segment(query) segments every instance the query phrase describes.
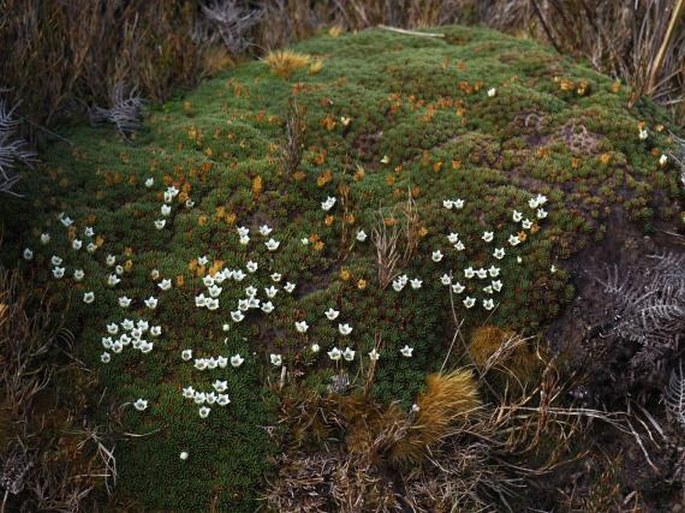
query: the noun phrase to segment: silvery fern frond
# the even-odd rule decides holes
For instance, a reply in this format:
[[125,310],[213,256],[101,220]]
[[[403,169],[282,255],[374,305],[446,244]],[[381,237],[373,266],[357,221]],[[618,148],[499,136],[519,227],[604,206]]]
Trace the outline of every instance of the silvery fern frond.
[[664,401],[667,408],[675,418],[682,428],[685,429],[685,374],[683,370],[683,363],[680,361],[677,369],[673,369],[670,379],[669,384],[663,394]]
[[27,147],[27,143],[21,138],[17,136],[17,131],[21,122],[14,115],[19,103],[10,106],[4,98],[0,98],[0,192],[6,193],[18,196],[13,190],[14,185],[20,180],[20,175],[10,172],[19,161],[29,166],[35,158],[36,154]]
[[138,90],[134,87],[128,95],[125,94],[125,87],[123,83],[117,82],[113,88],[110,97],[110,108],[106,109],[96,105],[89,110],[89,115],[90,121],[93,126],[98,126],[106,123],[110,123],[114,124],[118,132],[125,140],[129,140],[129,136],[142,128],[142,121],[145,115],[145,110],[147,102],[136,94]]

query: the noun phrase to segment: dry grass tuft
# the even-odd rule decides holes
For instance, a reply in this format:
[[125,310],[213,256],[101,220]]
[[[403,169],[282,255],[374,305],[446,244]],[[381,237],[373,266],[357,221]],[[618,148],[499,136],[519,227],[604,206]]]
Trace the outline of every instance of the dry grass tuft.
[[288,78],[297,70],[308,66],[312,61],[312,57],[308,55],[286,49],[270,51],[262,60],[267,64],[273,73],[283,78]]

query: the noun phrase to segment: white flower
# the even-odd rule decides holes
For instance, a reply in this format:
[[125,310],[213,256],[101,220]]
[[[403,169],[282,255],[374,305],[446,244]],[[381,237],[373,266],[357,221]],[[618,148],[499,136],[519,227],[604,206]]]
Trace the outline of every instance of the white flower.
[[227,358],[223,356],[218,356],[216,359],[216,363],[218,367],[223,369],[227,367],[228,363],[228,358]]
[[241,310],[237,310],[235,311],[231,311],[230,313],[231,317],[234,322],[239,322],[243,320],[245,316],[244,315]]
[[178,195],[180,191],[174,186],[169,186],[166,191],[172,198],[177,196]]
[[306,321],[301,321],[299,322],[295,322],[295,326],[296,330],[300,333],[304,333],[308,330],[309,326]]
[[278,291],[278,290],[274,285],[264,288],[265,294],[266,292],[267,297],[271,299],[275,297]]
[[124,273],[124,269],[123,266],[119,265],[118,264],[115,268],[115,271],[116,275],[120,276],[121,275]]
[[493,294],[493,289],[491,285],[485,286],[482,290],[488,294]]
[[489,311],[493,309],[495,305],[494,304],[494,300],[492,299],[484,299],[482,303],[485,310]]
[[648,137],[648,130],[645,128],[641,128],[639,131],[639,132],[638,136],[640,140],[646,140]]
[[120,283],[121,279],[115,274],[110,274],[107,280],[107,284],[110,286],[114,286]]
[[302,238],[300,240],[303,245],[308,245],[309,243],[309,239],[306,237]]
[[462,209],[464,207],[465,201],[466,200],[460,199],[455,199],[454,201],[453,199],[454,208],[458,209]]
[[432,256],[431,257],[434,262],[439,262],[442,260],[443,256],[442,252],[439,250],[437,250],[432,252]]
[[158,230],[162,230],[164,228],[166,224],[166,220],[164,219],[159,219],[154,221],[154,225]]
[[522,213],[516,210],[513,210],[513,213],[512,218],[514,222],[520,222],[522,219]]
[[483,268],[479,268],[479,269],[475,271],[479,279],[485,279],[487,276],[487,270]]
[[211,411],[211,409],[205,406],[203,406],[199,408],[198,412],[200,417],[203,418],[207,418],[209,414]]
[[219,297],[223,289],[217,285],[213,285],[207,288],[209,294],[212,298],[216,298]]
[[138,398],[134,403],[135,410],[142,411],[148,408],[148,401],[141,398]]
[[521,242],[518,236],[516,235],[510,235],[508,241],[511,246],[517,246]]
[[493,88],[488,89],[487,92],[488,97],[493,97],[495,96],[497,92],[496,88],[493,87]]
[[384,164],[386,165],[390,163],[390,158],[386,155],[385,155],[380,159],[380,163]]
[[162,204],[160,208],[160,212],[162,216],[167,217],[171,212],[171,206],[170,206],[166,204]]
[[450,210],[454,207],[454,203],[453,201],[449,199],[445,199],[442,203],[444,208]]
[[209,287],[213,286],[215,282],[215,278],[213,276],[207,275],[202,278],[203,283],[205,287]]
[[206,396],[205,392],[195,391],[193,395],[193,399],[196,404],[203,404],[206,400]]
[[155,297],[151,296],[148,299],[144,300],[145,305],[150,309],[154,310],[157,306],[158,305],[158,301]]
[[357,233],[356,236],[356,240],[360,242],[364,242],[367,238],[367,235],[364,230],[360,229]]
[[201,255],[203,256],[199,256],[197,260],[198,264],[198,265],[203,266],[207,265],[209,262],[209,257],[206,255]]
[[246,267],[248,271],[248,272],[253,273],[257,271],[258,269],[258,263],[250,260],[250,261],[247,262]]
[[91,242],[86,247],[88,253],[94,253],[98,248],[98,247],[95,243]]
[[28,261],[32,260],[34,255],[32,250],[28,248],[25,248],[23,254],[23,258]]
[[205,370],[207,367],[207,359],[203,358],[196,358],[194,361],[194,367],[199,370]]
[[191,386],[187,386],[189,387],[184,387],[182,390],[182,394],[184,398],[188,398],[190,399],[194,398],[195,392],[194,388]]
[[141,342],[140,349],[141,353],[145,354],[150,352],[153,348],[154,344],[150,342],[144,341]]
[[241,236],[239,239],[239,243],[242,245],[247,245],[250,241],[250,237],[246,235],[247,236]]
[[475,273],[475,272],[472,266],[468,266],[470,267],[464,269],[464,274],[465,278],[470,279],[474,277]]
[[324,312],[325,315],[328,320],[335,320],[339,315],[339,311],[332,308],[330,308]]
[[451,279],[450,275],[444,273],[440,279],[440,280],[443,285],[447,286],[451,284]]
[[245,288],[245,293],[249,298],[253,298],[257,294],[257,290],[256,288],[252,286],[249,286]]
[[222,407],[228,405],[230,402],[229,396],[226,394],[220,394],[217,396],[216,403]]
[[658,161],[661,166],[665,166],[667,164],[668,160],[668,159],[667,155],[663,154],[662,154],[659,159],[659,161]]
[[283,288],[286,292],[291,293],[293,292],[296,286],[295,284],[287,281]]
[[244,361],[244,359],[240,354],[236,354],[236,355],[231,356],[230,361],[232,367],[237,368],[241,366]]
[[111,346],[112,351],[117,354],[122,352],[123,348],[123,344],[119,341],[115,341]]
[[133,321],[129,319],[124,319],[121,324],[121,325],[124,330],[131,331],[134,327],[135,326]]
[[524,261],[523,260],[522,257],[518,256],[517,257],[517,263],[520,264]]
[[501,291],[501,290],[503,286],[502,282],[500,280],[496,280],[491,282],[493,290],[497,292]]
[[95,295],[94,292],[90,291],[91,292],[85,292],[83,296],[83,302],[87,304],[89,304],[93,303],[95,299]]
[[61,279],[64,275],[65,271],[65,267],[56,267],[52,269],[53,278],[57,279]]
[[492,232],[484,231],[483,235],[482,236],[482,240],[486,242],[490,242],[492,241],[494,236],[494,232]]
[[51,237],[49,233],[41,233],[40,240],[40,241],[43,245],[47,245],[50,242],[51,238]]
[[155,280],[159,279],[160,275],[159,271],[156,269],[152,269],[150,273],[150,276],[152,280]]
[[172,283],[170,279],[163,279],[158,285],[158,286],[162,291],[166,291],[172,288]]
[[[184,451],[181,451],[179,455],[180,460],[184,461],[188,459],[189,455],[188,452]],[[152,179],[147,179],[150,180]]]
[[271,238],[266,242],[264,243],[268,250],[270,251],[274,251],[279,247],[280,243],[281,242],[274,240],[276,239]]
[[150,188],[153,187],[154,183],[154,178],[150,177],[149,177],[145,180],[144,184],[146,188]]
[[553,264],[550,268],[550,272],[552,273],[556,273],[557,269],[555,265]]
[[207,298],[206,303],[206,308],[211,311],[217,310],[218,309],[220,304],[218,299]]
[[212,385],[215,390],[220,393],[225,391],[228,388],[227,381],[223,380],[225,381],[216,380]]
[[270,354],[270,360],[271,364],[277,367],[281,366],[282,364],[282,356],[279,354],[272,354],[274,353]]
[[456,244],[459,240],[459,234],[453,232],[448,235],[447,236],[448,242],[451,244]]
[[324,211],[328,211],[334,206],[336,202],[336,198],[334,197],[328,197],[325,201],[321,203],[321,207]]
[[524,219],[521,223],[523,228],[526,229],[530,229],[533,223],[528,219]]
[[350,334],[353,330],[353,329],[349,324],[345,323],[346,324],[340,324],[339,322],[338,329],[341,335],[346,336]]
[[310,347],[310,348],[313,353],[317,353],[320,351],[320,347],[319,344],[315,343],[313,343]]
[[376,348],[372,349],[368,354],[369,358],[373,361],[377,361],[379,359],[380,355],[376,349]]
[[[143,332],[147,331],[149,327],[149,323],[148,322],[141,319],[141,320],[138,321],[137,325],[139,329]],[[150,334],[153,336],[157,336],[161,335],[161,326],[154,326],[150,328]]]
[[213,358],[215,357],[211,357],[207,359],[206,358],[207,368],[210,369],[214,369],[218,366],[219,362],[218,359]]
[[246,276],[246,274],[240,269],[233,271],[232,275],[234,280],[238,282],[241,282]]
[[75,281],[79,282],[84,279],[85,274],[83,270],[81,269],[75,269],[73,275],[73,277]]
[[261,235],[266,237],[267,236],[272,232],[272,228],[265,224],[259,227],[259,232]]
[[116,335],[118,332],[119,328],[117,324],[115,323],[110,323],[112,324],[107,324],[106,329],[107,327],[107,332],[112,335]]
[[123,296],[118,298],[118,302],[119,306],[123,308],[127,308],[131,304],[132,300],[126,296]]
[[274,310],[274,306],[272,302],[270,301],[266,302],[261,304],[261,310],[265,313],[270,313]]
[[547,203],[548,199],[545,195],[539,194],[537,194],[536,198],[535,198],[538,205],[541,206]]
[[343,353],[342,355],[345,361],[353,361],[356,352],[350,348],[348,346]]
[[412,289],[416,290],[421,288],[422,286],[423,281],[417,278],[410,280],[410,282]]
[[536,213],[538,219],[543,219],[547,217],[548,213],[544,210],[545,209],[539,208]]
[[164,194],[164,202],[167,203],[171,203],[173,200],[173,195],[172,195],[167,191],[165,191]]
[[249,235],[249,228],[248,228],[244,226],[239,226],[241,227],[237,227],[237,230],[239,237],[244,237]]
[[207,304],[207,300],[210,298],[205,297],[203,293],[198,294],[200,295],[195,296],[195,303],[196,307],[201,308],[206,306]]
[[222,329],[225,333],[226,332],[230,331],[230,324],[228,323],[224,323],[222,327]]
[[463,242],[462,241],[458,241],[453,247],[458,251],[463,251],[465,248],[465,246]]
[[280,273],[272,273],[270,276],[271,280],[275,282],[280,282],[282,278],[282,274]]
[[336,346],[332,350],[327,353],[329,357],[332,361],[337,361],[341,359],[342,353]]
[[539,205],[538,200],[537,198],[533,198],[528,201],[528,203],[529,207],[533,209],[537,208]]
[[475,298],[468,296],[470,297],[466,297],[463,301],[464,306],[468,309],[472,308],[475,304]]
[[185,207],[189,209],[194,207],[195,203],[192,199],[188,198],[185,203]]
[[456,294],[461,294],[465,289],[465,287],[460,283],[458,282],[452,285],[452,291]]
[[414,348],[410,347],[407,345],[404,346],[404,347],[400,349],[400,351],[403,356],[408,358],[412,356]]
[[392,286],[395,291],[399,292],[404,288],[405,284],[402,280],[395,279],[392,283]]
[[182,360],[187,361],[191,360],[192,358],[192,350],[190,349],[186,349],[181,352],[181,356]]
[[493,257],[499,260],[500,260],[505,256],[505,252],[504,248],[496,248],[493,253]]
[[101,362],[107,364],[105,363],[109,363],[111,361],[111,357],[109,353],[107,352],[103,352],[100,356]]
[[500,268],[493,265],[488,269],[488,273],[489,273],[491,277],[496,277],[498,276],[500,272]]
[[72,225],[73,224],[73,220],[68,216],[65,217],[65,216],[64,212],[63,212],[59,214],[58,218],[62,225],[66,227],[68,227]]
[[205,394],[205,401],[209,404],[213,404],[215,403],[217,399],[217,395],[213,391]]
[[51,258],[51,264],[54,266],[59,266],[62,264],[63,260],[63,259],[55,255],[54,254]]

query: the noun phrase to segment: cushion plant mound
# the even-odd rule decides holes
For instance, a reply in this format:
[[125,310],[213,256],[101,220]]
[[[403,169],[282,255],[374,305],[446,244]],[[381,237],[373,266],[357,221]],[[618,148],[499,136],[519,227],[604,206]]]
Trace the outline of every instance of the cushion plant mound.
[[[647,103],[627,108],[630,92],[616,82],[539,45],[482,29],[442,27],[445,38],[422,38],[377,29],[336,37],[326,34],[297,45],[290,54],[243,64],[151,112],[144,131],[131,142],[121,141],[113,130],[66,126],[61,132],[69,140],[48,147],[41,164],[23,184],[28,200],[2,199],[8,235],[19,239],[8,259],[20,259],[24,247],[34,251],[34,258],[21,264],[70,305],[68,325],[77,335],[79,356],[97,372],[96,396],[105,395],[97,415],[104,423],[115,410],[122,432],[136,434],[117,444],[117,496],[148,511],[254,511],[276,447],[274,440],[279,385],[299,381],[316,390],[357,379],[374,347],[379,354],[372,392],[377,401],[411,405],[428,373],[439,370],[453,335],[452,307],[466,332],[485,323],[530,334],[539,333],[573,296],[568,261],[580,250],[612,235],[607,220],[618,215],[645,230],[677,215],[678,173],[672,159],[660,157],[673,150],[663,113]],[[376,245],[397,235],[397,265],[380,273]],[[30,200],[32,216],[9,215],[26,207]],[[324,314],[330,308],[340,312],[333,321]],[[454,350],[452,368],[464,353]],[[128,307],[119,306],[123,296],[132,300]],[[83,270],[83,279],[74,280],[74,270]]]

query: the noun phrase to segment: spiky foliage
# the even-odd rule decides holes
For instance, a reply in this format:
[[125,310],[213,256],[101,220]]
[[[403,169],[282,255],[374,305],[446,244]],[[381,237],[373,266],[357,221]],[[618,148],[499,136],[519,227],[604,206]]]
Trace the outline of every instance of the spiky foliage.
[[19,104],[10,106],[5,98],[0,98],[0,192],[17,195],[12,189],[16,183],[20,179],[20,175],[10,172],[19,161],[25,164],[30,164],[35,157],[35,153],[26,147],[26,142],[21,138],[17,134],[20,122],[15,116],[15,112]]
[[249,31],[259,20],[262,10],[251,8],[246,3],[234,0],[212,0],[205,4],[201,4],[201,10],[205,18],[221,39],[226,48],[234,55],[246,50],[250,45]]
[[654,264],[633,268],[621,273],[617,267],[610,271],[606,280],[601,281],[607,298],[607,304],[605,320],[601,330],[603,336],[609,336],[634,342],[640,344],[640,349],[633,357],[631,363],[637,366],[653,367],[657,361],[665,356],[675,348],[677,338],[685,329],[685,255],[677,255],[673,253],[665,253],[660,255],[653,255],[649,258]]
[[128,140],[136,132],[142,128],[142,123],[145,113],[146,101],[139,96],[135,87],[131,89],[127,96],[126,91],[126,87],[122,82],[117,82],[112,89],[110,97],[110,104],[109,108],[104,108],[97,106],[93,106],[89,112],[90,121],[92,125],[97,126],[107,123],[111,123],[115,125],[116,129],[123,139]]
[[304,151],[304,140],[307,129],[305,117],[305,107],[299,104],[295,97],[291,97],[288,102],[288,110],[285,125],[285,138],[279,149],[279,157],[281,170],[288,179],[296,173],[301,162]]
[[685,374],[683,371],[683,364],[680,360],[678,367],[672,371],[668,386],[664,392],[664,401],[667,408],[681,426],[685,429]]
[[306,67],[311,63],[311,56],[288,49],[280,49],[269,52],[262,60],[268,65],[272,72],[281,77],[286,78],[290,77],[296,70]]

